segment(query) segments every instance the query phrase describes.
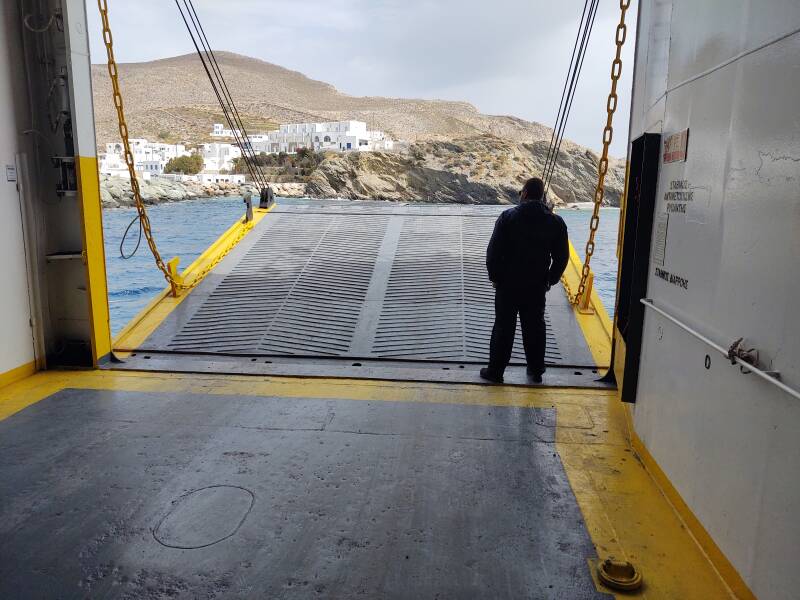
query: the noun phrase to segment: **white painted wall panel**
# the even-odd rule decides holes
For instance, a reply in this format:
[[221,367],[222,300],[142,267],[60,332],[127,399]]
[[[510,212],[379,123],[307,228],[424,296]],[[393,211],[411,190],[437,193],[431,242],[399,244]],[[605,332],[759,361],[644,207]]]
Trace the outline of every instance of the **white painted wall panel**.
[[30,310],[28,298],[27,270],[22,230],[19,197],[15,183],[6,181],[6,165],[15,165],[16,155],[20,152],[17,119],[20,108],[17,103],[24,100],[14,96],[14,90],[19,88],[16,78],[21,76],[20,70],[12,68],[20,62],[16,51],[19,42],[13,36],[16,31],[16,10],[4,3],[0,13],[0,374],[34,361],[33,340],[30,325]]
[[[670,213],[665,269],[688,280],[688,290],[656,278],[652,264],[648,294],[657,304],[725,346],[740,336],[760,351],[761,363],[780,372],[784,382],[800,390],[800,317],[796,316],[800,287],[800,51],[800,34],[795,34],[714,70],[721,63],[800,27],[800,2],[712,1],[673,0],[671,12],[668,85],[673,86],[699,74],[714,71],[664,94],[662,126],[654,126],[660,106],[651,104],[653,94],[635,82],[632,135],[662,129],[665,136],[689,127],[688,161],[661,165],[656,213],[666,211],[671,181],[687,181],[696,195],[683,214]],[[800,543],[800,402],[751,375],[744,375],[703,344],[651,311],[646,316],[639,386],[635,411],[635,429],[673,484],[758,597],[769,600],[796,598],[800,583],[797,555]],[[656,0],[648,0],[641,9],[642,17],[658,15]],[[648,44],[648,22],[640,21],[639,44]],[[637,70],[645,68],[641,50],[637,55]],[[712,355],[711,369],[704,368],[706,353]]]
[[[96,142],[94,122],[92,92],[86,12],[87,8],[84,0],[67,0],[63,3],[69,30],[67,38],[71,73],[73,78],[71,90],[72,111],[74,116],[75,130],[73,131],[76,155],[85,157],[96,156]],[[96,3],[90,3],[92,9],[96,9]]]

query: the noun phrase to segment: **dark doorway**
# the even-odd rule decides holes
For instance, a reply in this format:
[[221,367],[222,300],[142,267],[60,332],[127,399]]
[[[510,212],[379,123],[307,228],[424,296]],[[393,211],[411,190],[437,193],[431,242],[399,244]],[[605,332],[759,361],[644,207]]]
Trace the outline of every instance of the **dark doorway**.
[[638,383],[644,313],[644,307],[639,300],[646,298],[657,186],[661,138],[660,134],[644,134],[632,143],[630,168],[626,194],[626,209],[624,217],[624,233],[622,249],[616,318],[617,334],[625,344],[624,374],[621,380],[621,397],[624,402],[635,402]]

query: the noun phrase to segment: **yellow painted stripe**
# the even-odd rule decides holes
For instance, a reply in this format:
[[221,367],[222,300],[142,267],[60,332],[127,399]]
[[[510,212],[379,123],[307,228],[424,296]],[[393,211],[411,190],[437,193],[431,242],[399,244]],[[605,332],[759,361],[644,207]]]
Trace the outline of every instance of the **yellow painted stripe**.
[[627,351],[627,346],[618,329],[615,328],[614,347],[614,363],[613,367],[617,386],[618,394],[621,399],[622,396],[622,392],[624,385],[624,376]]
[[82,219],[86,271],[89,320],[91,327],[93,363],[96,365],[111,353],[110,317],[109,313],[101,202],[97,161],[96,157],[77,156],[75,163]]
[[[590,304],[594,309],[594,314],[581,314],[573,307],[574,313],[596,365],[602,368],[610,367],[612,340],[612,324],[608,314],[594,286],[590,296]],[[570,241],[570,258],[564,275],[573,293],[578,289],[582,268],[582,260]]]
[[42,372],[0,390],[0,420],[65,388],[94,389],[151,393],[173,393],[258,396],[285,398],[288,403],[294,398],[346,399],[358,401],[388,401],[461,404],[490,407],[496,406],[556,408],[555,449],[559,454],[598,555],[602,558],[610,555],[634,561],[644,574],[646,587],[640,592],[618,598],[673,598],[683,600],[710,600],[733,597],[695,538],[688,535],[682,520],[641,463],[635,459],[628,442],[628,427],[623,409],[613,391],[414,383],[354,380],[153,373],[95,370],[83,371]]
[[[285,377],[261,377],[241,375],[207,375],[100,370],[83,371],[47,371],[22,381],[0,394],[0,420],[66,387],[130,391],[252,396],[272,396],[290,398],[346,399],[365,401],[391,401],[493,406],[534,407],[553,407],[562,403],[589,404],[595,401],[599,394],[614,398],[613,392],[584,389],[552,388],[522,388],[460,384],[431,384],[412,382],[392,382],[368,380]],[[582,413],[574,419],[591,428],[591,419]]]
[[[189,294],[185,293],[176,298],[170,295],[170,288],[166,288],[155,298],[136,316],[123,328],[113,341],[113,348],[123,357],[128,354],[124,351],[135,349],[166,319]],[[192,280],[194,275],[216,259],[230,247],[230,243],[239,235],[243,226],[242,221],[238,220],[227,230],[193,262],[182,272],[183,279],[187,281]],[[256,226],[274,207],[275,203],[269,209],[255,209],[253,219]]]
[[0,391],[0,420],[66,387],[154,393],[160,392],[274,397],[297,398],[348,399],[359,401],[394,401],[461,404],[480,406],[554,407],[557,417],[555,450],[559,454],[599,557],[612,555],[633,560],[645,574],[646,588],[642,593],[625,597],[642,597],[708,600],[731,597],[727,589],[694,539],[687,534],[678,516],[642,465],[634,458],[627,441],[627,427],[620,404],[612,391],[411,383],[372,381],[149,373],[110,371],[86,371],[82,372],[47,372],[38,374]]
[[666,474],[658,464],[636,432],[634,428],[629,406],[625,404],[624,408],[628,424],[631,445],[644,466],[666,498],[679,516],[698,544],[703,550],[707,558],[736,597],[741,600],[756,600],[756,597],[747,584],[713,539],[673,485]]
[[13,384],[34,374],[37,370],[37,366],[35,360],[26,364],[22,365],[4,373],[0,373],[0,388]]

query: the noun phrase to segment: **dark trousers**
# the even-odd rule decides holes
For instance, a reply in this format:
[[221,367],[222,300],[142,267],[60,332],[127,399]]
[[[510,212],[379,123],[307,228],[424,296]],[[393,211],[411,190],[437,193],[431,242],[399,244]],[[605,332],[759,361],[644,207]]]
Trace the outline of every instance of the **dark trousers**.
[[510,361],[515,337],[518,313],[520,318],[523,342],[528,368],[538,373],[545,373],[546,327],[544,315],[545,311],[545,292],[509,290],[498,288],[495,295],[495,320],[491,338],[489,369],[498,374],[503,374]]

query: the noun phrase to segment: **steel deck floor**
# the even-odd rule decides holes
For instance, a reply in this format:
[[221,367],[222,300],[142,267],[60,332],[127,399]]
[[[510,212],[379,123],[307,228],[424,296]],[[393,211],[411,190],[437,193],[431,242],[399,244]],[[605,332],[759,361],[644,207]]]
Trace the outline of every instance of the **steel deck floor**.
[[[259,224],[176,309],[139,348],[125,348],[147,352],[214,355],[316,357],[427,362],[485,363],[493,318],[493,290],[485,272],[485,249],[502,206],[401,205],[373,202],[309,202],[305,204],[280,206]],[[549,292],[546,316],[548,326],[547,363],[556,366],[596,366],[561,285]],[[525,364],[518,334],[512,364]]]
[[555,409],[352,400],[85,389],[64,389],[0,422],[0,598],[476,598],[597,599],[609,597],[596,591],[587,561],[596,554],[555,445]]

